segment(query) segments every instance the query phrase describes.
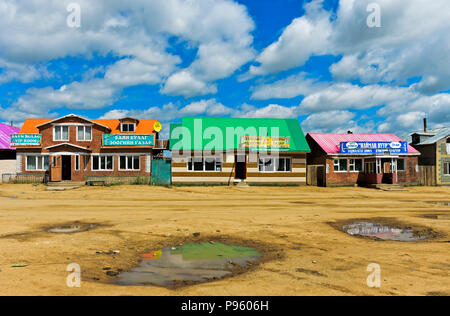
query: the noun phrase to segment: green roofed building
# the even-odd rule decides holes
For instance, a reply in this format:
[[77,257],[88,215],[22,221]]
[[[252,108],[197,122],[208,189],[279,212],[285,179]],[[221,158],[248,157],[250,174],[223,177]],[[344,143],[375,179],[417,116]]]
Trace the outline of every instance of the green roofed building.
[[306,153],[310,152],[310,149],[297,119],[265,119],[243,118],[196,118],[188,117],[182,119],[181,124],[172,124],[170,134],[170,149],[172,153],[172,183],[177,184],[229,184],[243,182],[251,184],[292,184],[301,185],[306,184]]

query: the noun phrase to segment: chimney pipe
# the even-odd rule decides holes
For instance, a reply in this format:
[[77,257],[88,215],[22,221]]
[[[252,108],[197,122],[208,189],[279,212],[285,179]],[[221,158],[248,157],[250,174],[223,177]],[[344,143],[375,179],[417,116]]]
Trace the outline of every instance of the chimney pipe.
[[427,131],[427,118],[424,118],[424,133],[428,132]]
[[13,121],[12,122],[11,120],[10,125],[13,126]]

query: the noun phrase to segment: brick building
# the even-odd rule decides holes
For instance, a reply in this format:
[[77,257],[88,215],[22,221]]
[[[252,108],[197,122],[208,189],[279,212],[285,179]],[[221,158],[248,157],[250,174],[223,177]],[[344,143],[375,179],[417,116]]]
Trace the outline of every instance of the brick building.
[[11,137],[11,144],[17,148],[17,174],[40,175],[47,177],[51,182],[68,181],[85,181],[91,178],[114,177],[149,177],[151,173],[151,165],[153,156],[164,150],[164,143],[158,139],[158,134],[160,125],[157,120],[128,118],[118,119],[103,119],[91,120],[74,114],[55,119],[27,119],[19,133]]
[[[396,184],[411,185],[419,183],[418,162],[419,152],[398,137],[392,134],[352,134],[308,133],[306,138],[311,149],[311,153],[307,157],[308,170],[318,170],[316,177],[318,186],[348,186],[359,185]],[[315,169],[311,166],[319,167]]]

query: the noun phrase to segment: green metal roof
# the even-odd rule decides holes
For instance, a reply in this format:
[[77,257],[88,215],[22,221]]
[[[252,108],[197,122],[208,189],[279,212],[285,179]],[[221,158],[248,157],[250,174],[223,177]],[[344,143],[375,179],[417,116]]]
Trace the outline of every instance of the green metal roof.
[[266,118],[262,119],[250,118],[205,118],[185,117],[180,124],[171,124],[170,139],[170,150],[188,150],[192,151],[211,150],[223,151],[228,150],[241,149],[241,136],[266,137],[289,137],[290,144],[288,148],[252,148],[252,150],[293,151],[310,151],[310,149],[297,119],[270,119]]

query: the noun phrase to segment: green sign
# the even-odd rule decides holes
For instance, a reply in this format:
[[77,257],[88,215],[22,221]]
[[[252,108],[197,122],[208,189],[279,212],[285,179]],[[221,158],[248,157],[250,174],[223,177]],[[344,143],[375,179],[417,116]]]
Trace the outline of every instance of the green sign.
[[14,134],[12,135],[11,136],[11,147],[22,146],[40,146],[41,144],[41,137],[43,137],[39,134]]
[[155,135],[128,135],[118,134],[116,135],[103,135],[103,146],[155,146]]

